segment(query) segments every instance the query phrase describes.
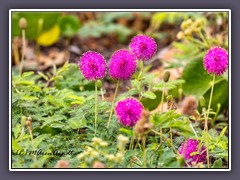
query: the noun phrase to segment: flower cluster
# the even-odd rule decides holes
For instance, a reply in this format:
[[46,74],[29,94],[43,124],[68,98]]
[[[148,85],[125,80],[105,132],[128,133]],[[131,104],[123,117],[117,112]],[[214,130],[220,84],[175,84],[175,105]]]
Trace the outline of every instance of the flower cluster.
[[179,150],[179,154],[184,156],[185,161],[189,164],[192,165],[194,163],[200,163],[200,162],[204,163],[206,160],[206,148],[204,146],[200,147],[199,148],[199,144],[198,140],[195,140],[190,138],[190,139],[186,140],[188,141],[184,143],[183,142]]
[[128,126],[133,127],[141,117],[141,115],[143,108],[142,104],[136,99],[134,98],[126,98],[126,99],[119,101],[116,106],[115,111],[116,109],[116,114],[118,118],[118,119],[124,126]]
[[221,75],[225,72],[228,66],[228,54],[226,50],[220,47],[215,47],[211,49],[209,49],[204,58],[204,67],[206,71],[210,74]]
[[80,59],[79,65],[80,69],[81,70],[83,75],[87,80],[92,81],[96,81],[96,80],[104,78],[104,77],[106,73],[106,62],[103,56],[100,54],[96,52],[91,51],[87,51],[89,52],[84,53]]
[[155,41],[151,37],[144,35],[137,35],[132,39],[130,44],[130,48],[132,52],[137,58],[137,59],[141,60],[146,61],[152,58],[155,53],[157,49],[157,45]]
[[137,65],[135,56],[129,51],[125,49],[121,49],[123,50],[119,50],[113,54],[110,60],[109,67],[109,73],[112,78],[116,79],[125,80],[129,80],[134,73],[136,69]]

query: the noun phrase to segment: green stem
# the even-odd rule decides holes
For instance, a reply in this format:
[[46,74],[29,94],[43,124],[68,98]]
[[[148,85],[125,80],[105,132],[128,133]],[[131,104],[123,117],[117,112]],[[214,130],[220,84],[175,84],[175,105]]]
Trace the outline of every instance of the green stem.
[[[166,84],[164,81],[163,92],[162,90],[161,104],[161,113],[163,113],[163,108],[164,98],[165,88]],[[160,134],[163,134],[162,128],[160,128]],[[160,136],[160,144],[162,141],[162,136]]]
[[138,76],[138,79],[140,83],[139,84],[140,89],[138,90],[140,91],[139,94],[139,98],[137,99],[141,100],[142,96],[142,91],[141,93],[142,85],[142,79],[144,72],[144,61],[140,61],[141,63],[141,68],[140,72]]
[[208,147],[208,121],[210,110],[212,100],[214,88],[215,79],[215,75],[214,73],[213,78],[211,90],[209,102],[208,106],[207,115],[205,115],[206,114],[205,111],[206,110],[204,110],[205,120],[205,125],[204,129],[206,133],[206,144],[207,156],[207,160],[208,168],[210,168],[209,154]]
[[24,58],[25,46],[25,29],[22,29],[22,53],[20,67],[20,69],[19,72],[21,76],[23,69]]
[[146,156],[146,137],[145,134],[142,138],[143,154],[143,167],[146,168],[146,159],[147,161]]
[[114,96],[112,102],[112,104],[110,114],[107,125],[107,129],[109,127],[113,112],[115,101],[115,100],[118,90],[120,82],[120,80],[118,80],[117,83]]
[[97,131],[97,113],[98,99],[97,85],[97,81],[95,81],[95,122],[94,120],[95,128],[95,135]]

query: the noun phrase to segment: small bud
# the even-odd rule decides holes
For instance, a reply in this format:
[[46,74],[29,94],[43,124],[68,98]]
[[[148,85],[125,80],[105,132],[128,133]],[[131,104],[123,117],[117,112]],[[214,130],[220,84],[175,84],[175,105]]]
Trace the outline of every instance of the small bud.
[[200,96],[199,99],[200,105],[203,107],[207,106],[206,105],[205,98],[202,96]]
[[202,19],[197,19],[195,22],[196,27],[200,27],[204,24],[203,23]]
[[163,79],[165,83],[169,81],[170,76],[170,72],[168,71],[167,70],[164,74],[164,75]]
[[102,143],[101,141],[99,145],[103,147],[107,147],[108,145],[108,143],[104,141],[102,141]]
[[65,160],[59,160],[55,166],[55,168],[69,168],[69,162]]
[[115,158],[116,157],[112,154],[108,154],[110,155],[106,155],[106,157],[109,161],[113,161]]
[[26,123],[28,127],[31,127],[32,125],[32,118],[29,116],[27,119]]
[[22,29],[26,29],[27,25],[27,22],[25,18],[21,18],[19,21],[19,27]]
[[24,127],[26,126],[26,118],[27,120],[26,116],[22,116],[21,121],[21,126]]
[[98,152],[93,150],[92,152],[91,150],[90,156],[94,158],[95,158],[100,154]]
[[178,33],[176,37],[178,37],[176,38],[180,40],[184,38],[184,34],[183,31],[181,31],[179,32]]
[[86,156],[84,155],[86,154],[82,153],[78,155],[77,154],[77,158],[80,160],[81,160]]
[[93,164],[93,168],[105,168],[105,165],[102,163],[98,161],[95,161]]
[[185,30],[191,26],[193,22],[191,21],[193,20],[189,19],[188,20],[183,22],[181,25],[181,29],[184,30]]
[[192,30],[193,29],[189,28],[185,30],[184,33],[186,36],[190,36],[192,34]]
[[54,147],[51,143],[49,146],[49,149],[53,151],[54,149]]
[[93,144],[96,145],[100,144],[102,141],[102,139],[95,137],[92,139]]
[[173,96],[172,95],[168,95],[167,98],[168,101],[173,100]]

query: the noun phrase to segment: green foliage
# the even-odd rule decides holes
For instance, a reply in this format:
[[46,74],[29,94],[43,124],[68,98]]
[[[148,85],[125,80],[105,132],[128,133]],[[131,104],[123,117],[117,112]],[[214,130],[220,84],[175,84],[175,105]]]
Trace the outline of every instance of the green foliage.
[[122,25],[118,24],[114,24],[110,23],[111,24],[105,23],[92,21],[92,22],[90,21],[82,26],[82,27],[79,31],[79,36],[84,38],[89,37],[99,38],[104,35],[115,34],[117,35],[118,39],[120,42],[124,42],[131,33],[132,33],[130,29]]
[[12,15],[12,36],[21,36],[21,31],[18,24],[20,18],[24,17],[27,21],[26,36],[27,39],[31,40],[35,40],[39,35],[39,20],[42,20],[43,24],[41,30],[41,32],[45,32],[51,29],[56,23],[61,14],[62,13],[56,12],[13,12]]
[[70,15],[65,15],[67,16],[62,16],[59,21],[59,25],[61,29],[61,31],[63,35],[68,37],[72,37],[77,34],[78,31],[80,27],[80,23],[77,17],[78,16]]

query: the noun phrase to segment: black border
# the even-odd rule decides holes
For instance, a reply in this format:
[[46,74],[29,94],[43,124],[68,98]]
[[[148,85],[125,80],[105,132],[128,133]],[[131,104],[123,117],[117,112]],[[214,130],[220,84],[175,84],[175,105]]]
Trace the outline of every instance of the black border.
[[[164,169],[168,169],[172,171],[179,171],[177,170],[183,171],[192,170],[199,171],[203,171],[203,169],[207,171],[216,170],[222,171],[226,170],[230,170],[231,165],[229,167],[229,163],[228,164],[228,168],[200,168],[202,169],[196,168],[98,168],[99,169],[92,168],[61,168],[61,170],[75,171],[79,170],[80,171],[91,171],[94,169],[94,171],[100,171],[104,169],[104,171],[108,171],[113,169],[117,171],[118,169],[122,169],[130,171],[132,171],[132,169],[139,171],[146,169],[150,171],[164,171]],[[48,171],[52,170],[55,171],[59,171],[58,169],[54,168],[13,168],[11,163],[11,167],[10,171],[19,170],[25,170],[27,171],[29,169],[39,171],[44,171],[44,170]],[[157,10],[153,9],[152,11],[143,11],[139,10],[134,12],[203,12],[205,11],[190,11],[192,10],[186,11],[180,11],[181,9],[178,11],[177,9],[173,11],[171,10],[172,11]],[[204,12],[225,12],[228,13],[228,45],[229,43],[229,39],[230,31],[229,33],[231,19],[230,18],[231,10],[227,11],[219,11],[209,10]],[[28,10],[22,12],[84,12],[80,9],[76,11],[50,11],[52,10],[46,11],[39,11],[37,8],[36,11]],[[128,10],[122,9],[120,9],[116,11],[107,11],[110,12],[133,12]],[[229,156],[229,146],[230,148],[229,141],[229,137],[231,137],[231,134],[229,134],[228,138],[228,163],[229,161],[230,159],[230,164],[231,160]],[[21,12],[17,10],[9,10],[9,13],[11,13],[11,18],[9,19],[12,19],[12,13],[15,12]],[[11,69],[11,88],[12,86],[12,67]],[[229,80],[228,83],[228,95],[230,95],[229,86]],[[11,115],[11,119],[9,119],[9,121],[11,120],[11,128],[12,126],[12,113]],[[90,9],[89,8],[89,12],[97,12]],[[9,152],[12,152],[12,138],[11,141],[11,151]],[[229,118],[229,112],[228,115],[228,120],[232,121]],[[11,42],[11,36],[9,35],[10,42]],[[97,11],[100,12],[107,12],[103,10],[104,11]],[[229,78],[229,70],[228,72],[228,80]],[[12,163],[12,156],[14,155],[11,155],[11,161]],[[12,102],[12,95],[11,97],[11,104]],[[229,53],[229,47],[228,49],[228,55]],[[11,54],[10,58],[12,56],[12,52]],[[230,100],[228,104],[229,105],[230,104]],[[229,128],[232,129],[232,126]],[[10,137],[10,133],[9,131],[9,135]],[[231,98],[231,96],[228,97]],[[10,21],[9,24],[11,23]]]

